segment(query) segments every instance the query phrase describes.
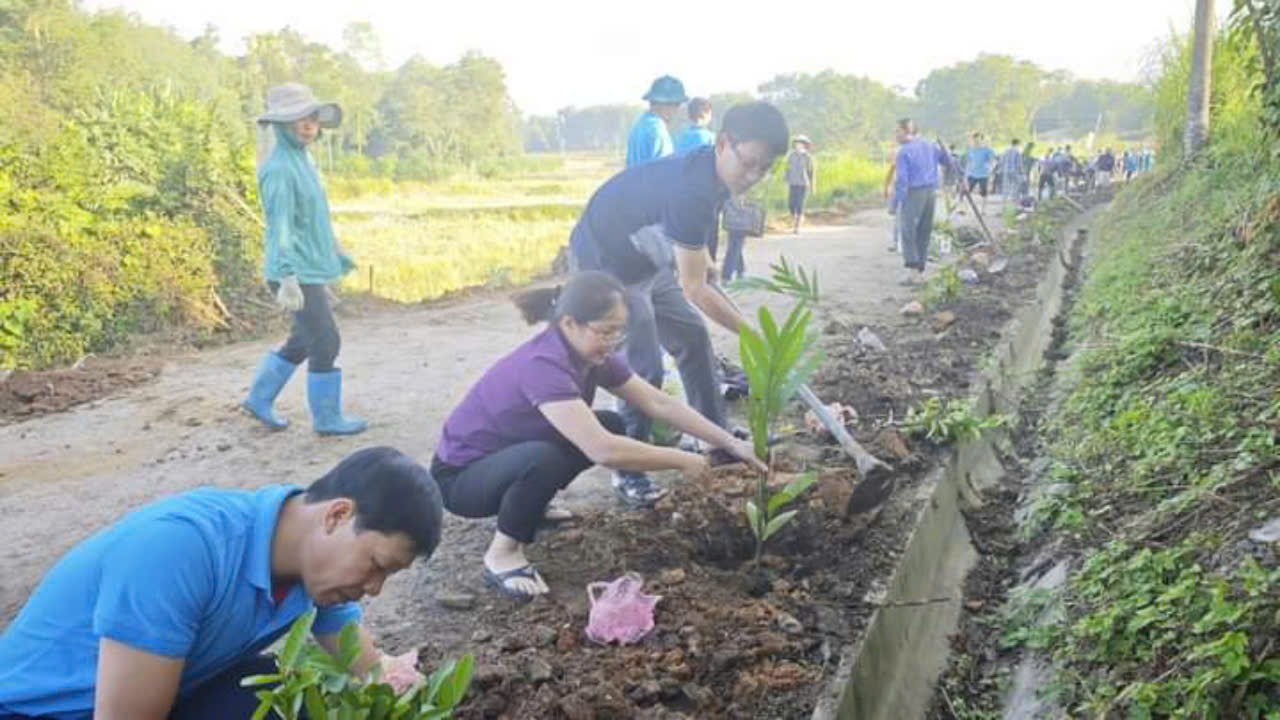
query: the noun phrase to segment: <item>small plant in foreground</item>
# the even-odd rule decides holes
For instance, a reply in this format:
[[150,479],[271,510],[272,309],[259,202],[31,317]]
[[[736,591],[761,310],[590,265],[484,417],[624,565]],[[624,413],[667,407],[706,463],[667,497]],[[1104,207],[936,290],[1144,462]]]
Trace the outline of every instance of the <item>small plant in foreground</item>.
[[936,275],[925,282],[921,291],[924,305],[931,308],[945,302],[951,301],[959,297],[964,289],[964,285],[955,264],[947,264],[940,267]]
[[958,399],[949,399],[944,403],[934,396],[926,399],[919,407],[910,409],[905,422],[906,429],[912,434],[923,435],[931,441],[941,444],[978,439],[985,431],[1010,425],[1011,419],[1007,415],[997,414],[980,417],[973,414],[968,402]]
[[791,269],[784,258],[780,265],[774,265],[774,277],[767,288],[799,299],[780,328],[769,310],[762,306],[759,311],[759,331],[743,324],[740,330],[740,355],[749,386],[748,405],[748,422],[753,438],[755,455],[770,464],[769,474],[758,477],[755,499],[746,503],[746,514],[756,541],[755,562],[759,562],[766,541],[795,516],[796,511],[781,510],[817,481],[813,472],[801,476],[773,495],[769,495],[769,480],[773,473],[768,446],[768,438],[785,407],[822,360],[822,354],[808,328],[811,315],[808,304],[818,300],[817,275],[806,275],[802,268]]
[[367,682],[351,675],[349,669],[360,651],[359,637],[354,624],[349,624],[341,631],[337,659],[309,640],[316,610],[311,610],[295,621],[285,638],[281,651],[276,657],[278,673],[245,677],[242,681],[243,686],[275,685],[271,688],[257,691],[259,705],[252,720],[262,720],[272,713],[281,720],[296,720],[304,709],[309,720],[336,720],[350,718],[369,720],[438,720],[452,717],[454,708],[460,703],[469,688],[474,662],[473,655],[467,654],[458,660],[448,662],[422,681],[398,695],[389,684],[379,682],[376,668],[374,678]]

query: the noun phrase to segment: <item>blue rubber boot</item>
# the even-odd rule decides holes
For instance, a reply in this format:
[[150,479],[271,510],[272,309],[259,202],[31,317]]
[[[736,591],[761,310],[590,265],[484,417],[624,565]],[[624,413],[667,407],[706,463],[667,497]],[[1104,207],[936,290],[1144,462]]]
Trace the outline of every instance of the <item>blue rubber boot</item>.
[[297,367],[274,352],[268,352],[259,365],[249,392],[248,398],[242,402],[241,406],[269,428],[278,430],[288,427],[288,421],[275,413],[273,406],[274,401]]
[[359,417],[344,417],[341,412],[341,369],[335,369],[325,373],[308,373],[308,397],[312,414],[314,431],[322,435],[351,435],[360,433],[367,429],[368,423]]

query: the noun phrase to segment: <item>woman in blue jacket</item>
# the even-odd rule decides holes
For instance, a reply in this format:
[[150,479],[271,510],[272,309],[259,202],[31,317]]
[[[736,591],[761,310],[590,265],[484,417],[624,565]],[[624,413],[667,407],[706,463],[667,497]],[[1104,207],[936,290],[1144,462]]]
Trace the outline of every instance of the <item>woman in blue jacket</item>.
[[341,371],[333,365],[340,348],[340,338],[325,287],[356,267],[340,246],[332,232],[326,195],[306,148],[320,136],[321,129],[339,127],[343,113],[337,103],[317,101],[309,87],[291,82],[268,91],[268,111],[258,118],[258,186],[266,223],[264,275],[280,306],[294,314],[290,336],[280,349],[268,352],[261,362],[243,407],[271,429],[284,429],[289,423],[274,412],[273,402],[303,359],[308,362],[307,392],[315,432],[324,435],[349,435],[365,431],[368,422],[341,414]]

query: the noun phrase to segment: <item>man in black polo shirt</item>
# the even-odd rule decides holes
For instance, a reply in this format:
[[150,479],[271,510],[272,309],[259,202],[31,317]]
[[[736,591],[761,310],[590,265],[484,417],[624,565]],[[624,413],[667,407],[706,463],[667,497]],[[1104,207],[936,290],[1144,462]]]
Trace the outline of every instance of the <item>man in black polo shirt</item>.
[[[769,173],[777,157],[788,150],[789,130],[780,112],[769,103],[758,102],[734,106],[725,114],[715,145],[633,167],[618,173],[594,193],[572,233],[570,243],[578,268],[603,270],[616,276],[625,286],[628,315],[626,350],[629,367],[656,386],[662,386],[662,348],[675,357],[689,404],[713,422],[725,427],[725,410],[708,329],[698,310],[735,334],[744,320],[730,302],[708,283],[709,247],[718,233],[718,216],[725,201],[732,195],[740,195]],[[642,474],[618,473],[613,482],[623,500],[633,506],[650,505],[665,493]],[[652,422],[635,408],[622,408],[629,437],[648,440]]]

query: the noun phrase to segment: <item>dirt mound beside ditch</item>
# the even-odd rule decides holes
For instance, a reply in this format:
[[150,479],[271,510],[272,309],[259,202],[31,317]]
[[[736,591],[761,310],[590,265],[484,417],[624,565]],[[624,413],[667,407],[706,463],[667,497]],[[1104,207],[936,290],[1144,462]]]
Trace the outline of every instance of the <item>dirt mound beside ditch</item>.
[[0,423],[27,418],[47,413],[62,411],[153,379],[160,371],[160,361],[145,358],[101,359],[90,356],[80,363],[77,368],[46,371],[14,371],[0,383]]

